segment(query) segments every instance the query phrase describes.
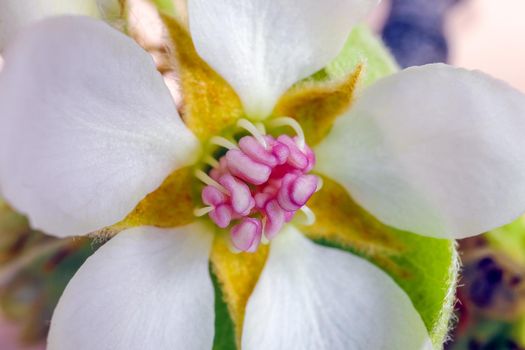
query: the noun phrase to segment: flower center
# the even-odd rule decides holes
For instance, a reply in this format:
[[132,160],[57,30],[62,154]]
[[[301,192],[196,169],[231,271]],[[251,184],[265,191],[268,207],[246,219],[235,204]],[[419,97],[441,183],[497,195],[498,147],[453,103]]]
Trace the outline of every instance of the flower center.
[[308,224],[316,220],[314,215],[306,205],[313,193],[317,191],[321,183],[317,176],[309,174],[315,164],[315,155],[305,142],[302,129],[293,118],[283,117],[269,121],[269,127],[291,126],[298,136],[293,137],[283,134],[276,137],[266,134],[266,127],[262,124],[255,125],[245,119],[239,120],[237,126],[248,131],[252,135],[244,136],[237,142],[216,136],[210,139],[212,143],[227,150],[218,160],[209,155],[204,159],[211,167],[208,173],[198,169],[195,174],[206,185],[201,192],[201,198],[206,207],[195,210],[195,215],[200,216],[208,214],[210,219],[221,228],[230,228],[231,238],[234,247],[241,251],[254,252],[262,241],[269,241],[277,235],[285,223],[291,221],[299,209],[306,215]]

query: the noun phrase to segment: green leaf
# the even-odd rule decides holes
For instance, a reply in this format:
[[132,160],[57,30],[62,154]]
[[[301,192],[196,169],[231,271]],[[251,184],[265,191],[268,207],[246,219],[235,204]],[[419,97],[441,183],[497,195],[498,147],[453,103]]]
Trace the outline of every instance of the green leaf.
[[157,7],[158,10],[170,15],[174,16],[177,14],[173,0],[151,0],[153,4]]
[[520,217],[516,221],[487,233],[485,236],[491,246],[507,254],[517,262],[525,265],[525,217]]
[[380,40],[365,26],[357,26],[351,33],[341,53],[330,63],[325,67],[321,74],[331,79],[338,79],[343,77],[354,71],[358,65],[364,64],[365,70],[362,79],[363,86],[368,86],[379,79],[394,73],[400,69],[392,56],[387,50]]
[[236,349],[234,324],[229,313],[228,308],[223,296],[217,276],[213,272],[213,270],[210,263],[210,274],[215,290],[215,333],[213,346],[213,350],[234,350]]

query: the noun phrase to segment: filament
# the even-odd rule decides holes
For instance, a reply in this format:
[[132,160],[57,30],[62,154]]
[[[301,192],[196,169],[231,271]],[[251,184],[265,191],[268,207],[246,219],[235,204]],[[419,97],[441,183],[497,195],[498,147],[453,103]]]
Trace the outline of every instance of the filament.
[[216,188],[223,193],[227,195],[229,195],[229,193],[226,188],[223,187],[223,186],[213,179],[211,177],[201,170],[196,170],[195,172],[195,176],[206,185],[212,186]]
[[252,123],[246,119],[239,119],[237,123],[238,126],[245,129],[246,130],[251,133],[264,148],[268,147],[266,140],[265,140],[263,135],[259,129]]
[[300,125],[295,119],[288,117],[281,117],[270,120],[269,124],[273,127],[288,126],[292,128],[295,132],[298,138],[299,142],[299,147],[304,150],[305,144],[305,136],[303,131]]

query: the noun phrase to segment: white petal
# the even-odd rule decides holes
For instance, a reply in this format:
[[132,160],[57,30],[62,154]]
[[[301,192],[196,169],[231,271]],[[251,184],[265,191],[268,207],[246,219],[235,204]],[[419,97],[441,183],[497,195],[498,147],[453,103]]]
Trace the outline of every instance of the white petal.
[[338,119],[326,140],[318,149],[319,170],[344,185],[357,202],[385,223],[401,229],[436,237],[460,238],[481,233],[509,222],[525,211],[525,96],[503,83],[479,72],[472,72],[443,65],[430,65],[409,69],[380,81],[365,91],[347,115]]
[[29,24],[41,19],[52,16],[69,14],[74,15],[83,15],[99,17],[103,15],[108,9],[118,8],[118,0],[21,0],[0,0],[0,52],[7,41],[11,39],[18,31]]
[[0,78],[0,178],[4,197],[20,211],[27,214],[35,227],[60,236],[83,234],[114,224],[124,218],[146,194],[156,189],[172,171],[192,162],[198,142],[180,120],[168,90],[149,56],[130,39],[102,22],[84,17],[61,17],[42,21],[22,33],[5,52],[6,64]]
[[243,331],[242,343],[245,350],[272,349],[353,350],[357,349],[414,350],[426,348],[430,344],[428,334],[420,317],[408,297],[388,275],[367,261],[349,253],[315,244],[304,237],[294,227],[287,227],[272,243],[269,258],[247,306]]
[[279,96],[295,82],[312,74],[323,67],[340,52],[351,29],[378,1],[374,0],[228,0],[221,1],[211,0],[190,0],[188,8],[191,32],[197,50],[202,57],[231,84],[243,101],[247,114],[254,118],[263,118],[268,116]]
[[169,230],[145,227],[124,231],[108,242],[86,261],[68,284],[53,315],[48,341],[48,350],[77,350],[188,349],[211,349],[214,333],[214,292],[208,269],[208,259],[213,235],[200,223],[181,228]]

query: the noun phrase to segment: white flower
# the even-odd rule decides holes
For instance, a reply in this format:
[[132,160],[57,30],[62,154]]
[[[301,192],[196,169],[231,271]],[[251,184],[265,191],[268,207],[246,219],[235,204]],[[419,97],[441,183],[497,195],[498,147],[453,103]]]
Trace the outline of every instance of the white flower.
[[[0,183],[2,192],[12,205],[29,216],[32,225],[61,237],[86,234],[117,223],[127,216],[142,198],[159,187],[165,178],[175,170],[193,164],[201,154],[199,142],[179,117],[169,93],[149,56],[127,37],[97,20],[79,17],[61,17],[43,21],[22,32],[5,50],[6,66],[0,77]],[[525,97],[506,85],[477,72],[469,72],[442,65],[431,65],[402,71],[365,90],[354,106],[337,120],[333,129],[317,149],[318,171],[342,184],[362,206],[391,226],[437,237],[461,237],[476,234],[511,221],[525,210]],[[123,231],[98,250],[75,275],[63,295],[53,317],[49,339],[49,349],[210,349],[214,338],[214,293],[207,266],[214,229],[207,221],[171,229],[140,227]],[[294,226],[288,225],[272,240],[270,255],[256,287],[247,304],[242,340],[243,349],[419,349],[429,345],[427,330],[407,295],[384,272],[366,261],[345,252],[320,246],[304,238]],[[367,0],[243,0],[189,0],[190,28],[199,54],[235,88],[251,121],[265,121],[280,95],[294,83],[320,69],[339,52],[352,26],[374,3]]]

